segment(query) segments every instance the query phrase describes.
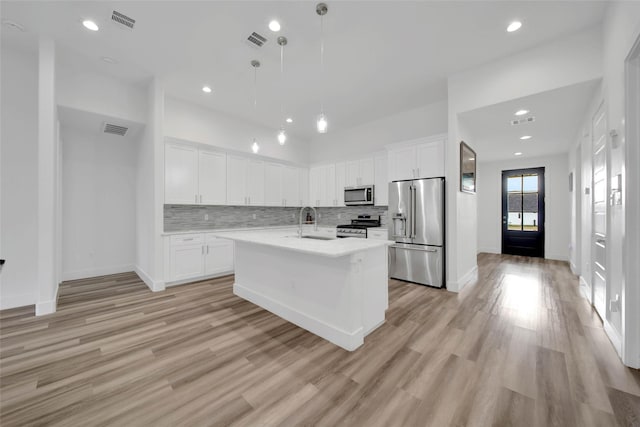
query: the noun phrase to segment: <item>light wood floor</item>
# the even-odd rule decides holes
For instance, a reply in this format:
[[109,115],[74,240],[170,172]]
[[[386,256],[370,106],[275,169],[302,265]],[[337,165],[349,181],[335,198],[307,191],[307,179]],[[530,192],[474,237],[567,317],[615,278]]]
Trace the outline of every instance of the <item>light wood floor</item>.
[[640,425],[640,374],[621,365],[595,314],[577,292],[577,283],[564,263],[485,254],[479,256],[479,281],[458,294],[391,280],[387,323],[374,332],[357,352],[347,352],[231,294],[232,276],[172,288],[152,294],[134,273],[64,283],[60,290],[59,311],[53,315],[35,318],[32,308],[0,311],[1,426],[50,425],[79,426],[108,425],[120,426],[203,425],[365,426],[462,425],[585,426]]

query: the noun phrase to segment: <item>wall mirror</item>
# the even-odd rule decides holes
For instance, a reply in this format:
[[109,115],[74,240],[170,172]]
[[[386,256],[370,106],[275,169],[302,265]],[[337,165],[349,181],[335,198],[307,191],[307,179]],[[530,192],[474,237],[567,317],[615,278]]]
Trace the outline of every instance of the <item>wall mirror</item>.
[[460,191],[470,193],[476,193],[476,152],[463,141],[461,141],[460,146]]

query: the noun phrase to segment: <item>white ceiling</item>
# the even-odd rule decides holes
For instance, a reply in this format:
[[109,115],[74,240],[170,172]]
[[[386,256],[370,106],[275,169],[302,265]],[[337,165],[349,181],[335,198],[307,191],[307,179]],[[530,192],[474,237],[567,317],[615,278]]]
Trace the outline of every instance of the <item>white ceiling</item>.
[[[599,79],[562,88],[462,113],[459,117],[469,136],[468,144],[475,150],[479,162],[515,159],[514,152],[523,153],[517,158],[527,158],[565,152],[569,150],[571,143],[575,141],[576,133],[580,128],[590,102],[599,83]],[[511,125],[510,121],[518,118],[513,114],[522,108],[531,112],[523,117],[535,116],[535,122]],[[519,139],[526,134],[533,138],[526,140]]]
[[[446,77],[454,73],[508,55],[597,24],[601,21],[607,3],[599,1],[462,1],[458,2],[402,1],[330,1],[326,22],[326,73],[322,84],[319,73],[319,18],[315,12],[315,1],[192,1],[145,1],[129,2],[107,1],[53,1],[47,2],[1,1],[2,17],[21,23],[29,31],[22,33],[2,27],[4,41],[34,49],[38,35],[50,35],[56,40],[63,59],[65,51],[81,55],[89,68],[97,68],[129,82],[140,82],[155,74],[164,80],[168,94],[275,128],[280,125],[279,94],[284,93],[287,113],[296,121],[288,127],[292,133],[308,140],[315,134],[314,123],[322,95],[332,131],[344,129],[378,118],[446,98]],[[271,18],[278,18],[283,25],[280,34],[290,39],[285,51],[285,91],[279,87],[279,47],[267,26]],[[132,31],[117,28],[109,19],[113,8],[136,19],[136,28]],[[256,57],[263,63],[258,75],[258,112],[253,110],[253,74],[249,62]],[[258,52],[243,42],[253,30],[268,37],[270,41]],[[96,34],[88,31],[79,24],[83,18],[93,18],[102,27]],[[512,35],[505,32],[506,25],[514,19],[522,20],[523,28]],[[103,56],[115,57],[119,64],[106,64],[99,59]],[[207,96],[200,89],[205,82],[215,89]]]

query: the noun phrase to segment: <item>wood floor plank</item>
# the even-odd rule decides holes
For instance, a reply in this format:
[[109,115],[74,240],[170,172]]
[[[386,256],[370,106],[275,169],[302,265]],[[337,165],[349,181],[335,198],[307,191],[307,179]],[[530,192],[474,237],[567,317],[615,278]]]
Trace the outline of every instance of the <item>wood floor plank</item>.
[[622,366],[594,311],[580,295],[577,281],[565,263],[512,256],[479,254],[478,277],[459,294],[389,279],[389,306],[385,323],[366,338],[363,347],[350,353],[232,294],[233,275],[175,287],[153,294],[133,272],[65,282],[60,287],[57,313],[36,318],[32,307],[0,311],[0,425],[5,426],[42,425],[79,426],[255,426],[444,426],[448,425],[543,426],[640,426],[640,373]]

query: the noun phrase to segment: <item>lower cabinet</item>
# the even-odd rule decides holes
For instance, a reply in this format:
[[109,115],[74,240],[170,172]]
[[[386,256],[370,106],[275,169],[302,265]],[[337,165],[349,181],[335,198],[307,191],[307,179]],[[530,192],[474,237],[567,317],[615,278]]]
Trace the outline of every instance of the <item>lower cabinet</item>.
[[387,229],[373,228],[369,228],[367,231],[367,238],[371,239],[380,240],[388,240],[388,233]]
[[176,282],[183,283],[190,280],[212,276],[232,273],[234,268],[234,246],[232,241],[216,237],[211,234],[200,233],[196,234],[184,234],[169,236],[165,242],[165,282],[170,285]]

